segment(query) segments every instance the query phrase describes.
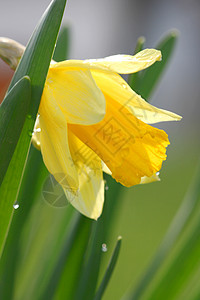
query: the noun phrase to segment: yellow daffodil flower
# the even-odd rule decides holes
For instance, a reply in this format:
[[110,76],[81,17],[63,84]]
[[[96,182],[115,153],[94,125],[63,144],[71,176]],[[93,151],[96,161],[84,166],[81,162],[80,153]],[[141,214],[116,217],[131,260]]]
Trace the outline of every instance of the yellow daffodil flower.
[[45,85],[33,136],[33,142],[41,151],[45,165],[49,171],[61,185],[70,203],[83,214],[91,218],[96,219],[101,215],[104,199],[104,188],[103,171],[111,174],[114,179],[123,185],[129,187],[137,184],[159,180],[157,173],[161,168],[163,162],[166,158],[166,148],[169,144],[168,136],[165,132],[149,125],[157,122],[178,120],[182,118],[171,112],[157,108],[149,104],[133,91],[126,82],[119,74],[127,74],[137,72],[150,66],[155,62],[161,59],[161,52],[153,49],[146,49],[133,56],[125,55],[115,55],[103,59],[79,60],[69,60],[51,64],[49,70]]
[[[180,120],[178,115],[152,106],[145,101],[131,89],[118,73],[126,74],[141,71],[162,58],[159,50],[147,49],[133,56],[123,55],[112,56],[102,59],[81,61],[77,60],[69,60],[58,63],[51,64],[48,74],[39,109],[35,139],[35,143],[40,145],[44,162],[50,172],[62,186],[67,197],[73,206],[86,216],[96,219],[101,215],[104,199],[104,191],[103,170],[111,174],[115,180],[128,187],[141,183],[158,180],[156,173],[161,169],[162,162],[166,159],[166,148],[169,143],[166,133],[147,124],[163,121]],[[37,134],[37,127],[42,130]]]

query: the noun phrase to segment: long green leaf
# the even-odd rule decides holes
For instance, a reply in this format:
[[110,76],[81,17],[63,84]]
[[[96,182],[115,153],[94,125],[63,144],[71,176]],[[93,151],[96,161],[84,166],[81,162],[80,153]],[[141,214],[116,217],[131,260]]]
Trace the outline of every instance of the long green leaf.
[[[63,242],[69,237],[70,227],[72,225],[71,220],[76,212],[75,212],[69,204],[65,207],[54,207],[49,204],[47,198],[43,198],[42,193],[36,200],[34,205],[32,207],[31,212],[22,230],[20,244],[19,243],[20,251],[18,256],[17,271],[14,284],[14,299],[39,299],[43,295],[55,269],[55,267],[59,259],[60,253],[62,253]],[[23,203],[22,203],[17,211],[22,207]]]
[[53,59],[57,62],[67,59],[69,56],[69,49],[70,35],[70,31],[69,27],[65,26],[62,26],[62,27],[59,34],[56,46],[53,57]]
[[121,244],[121,237],[118,237],[118,241],[117,242],[114,250],[110,261],[103,279],[97,292],[95,296],[94,300],[101,300],[104,292],[108,284],[113,272],[116,265],[117,260],[119,255]]
[[101,249],[103,241],[104,231],[102,227],[104,226],[103,222],[103,218],[101,215],[101,218],[97,221],[92,221],[92,230],[90,240],[87,251],[87,255],[85,259],[85,264],[83,268],[81,276],[79,285],[77,287],[77,291],[76,295],[74,299],[78,300],[79,299],[86,299],[88,300],[93,299],[95,292],[99,273],[102,250]]
[[[135,72],[137,73],[133,73],[129,75],[128,79],[128,83],[133,90],[137,92],[139,87],[141,83],[140,84],[140,79],[139,72]],[[137,41],[136,48],[135,46],[134,54],[138,53],[139,51],[143,50],[145,41],[145,38],[143,37],[139,37]]]
[[[86,246],[89,237],[90,229],[90,225],[87,219],[78,213],[76,213],[73,218],[70,225],[70,230],[67,231],[65,244],[63,246],[61,253],[53,271],[52,275],[46,288],[40,298],[41,300],[46,299],[50,299],[48,300],[54,299],[56,291],[58,287],[63,273],[67,271],[64,275],[64,282],[66,287],[66,280],[67,282],[67,288],[64,293],[62,289],[62,298],[66,299],[67,295],[70,299],[74,299],[69,297],[69,295],[74,288],[76,288],[76,282],[73,282],[77,279],[78,273],[73,274],[73,266],[70,260],[72,259],[74,262],[74,254],[76,254],[75,268],[77,263],[79,265],[83,262],[84,254],[84,250]],[[60,299],[60,296],[57,297]]]
[[14,289],[17,271],[17,266],[20,256],[21,251],[20,250],[21,237],[23,229],[26,225],[26,222],[30,214],[32,207],[36,200],[44,182],[44,180],[47,176],[48,172],[44,165],[42,160],[41,153],[32,146],[30,150],[30,154],[28,158],[24,175],[19,193],[19,203],[18,201],[19,208],[16,210],[14,212],[13,218],[9,233],[3,254],[1,263],[0,276],[1,285],[0,290],[0,299],[13,299],[14,295]]
[[[0,166],[1,170],[0,175],[0,186],[2,182],[10,162],[15,149],[29,109],[31,94],[31,85],[29,77],[23,77],[10,91],[7,95],[0,107]],[[0,215],[2,212],[0,209]]]
[[24,171],[25,164],[27,157],[30,143],[27,142],[27,135],[29,138],[30,126],[28,120],[26,118],[24,127],[13,156],[10,163],[0,189],[0,209],[1,213],[0,224],[0,233],[1,231],[0,240],[0,258],[2,253],[3,249],[7,236],[7,235],[13,215],[14,209],[14,204],[17,199],[19,192],[22,179],[22,175]]
[[[77,284],[79,281],[81,272],[79,271],[82,269],[84,262],[87,247],[90,236],[91,230],[91,221],[85,218],[83,225],[84,226],[79,226],[79,232],[77,235],[70,252],[68,256],[66,257],[64,267],[63,273],[56,291],[55,298],[53,299],[57,300],[62,299],[74,299],[76,292],[77,288]],[[67,286],[66,282],[68,282]]]
[[[7,111],[11,113],[8,117],[9,123],[5,124],[7,120],[2,119],[3,123],[6,128],[3,135],[2,142],[1,154],[3,158],[2,163],[2,176],[6,171],[8,166],[8,170],[5,177],[1,177],[2,182],[0,192],[0,256],[1,257],[2,250],[4,246],[5,240],[7,236],[8,230],[14,210],[13,205],[15,201],[17,195],[19,191],[19,184],[21,177],[21,173],[25,164],[21,164],[20,155],[26,155],[28,149],[23,148],[19,153],[19,142],[17,145],[17,138],[13,138],[16,129],[16,133],[18,138],[23,142],[23,135],[20,136],[20,129],[16,128],[18,123],[21,128],[26,122],[25,118],[29,107],[31,93],[30,92],[30,81],[25,77],[16,85],[17,92],[15,95],[15,86],[11,91],[6,98],[5,105],[2,104],[2,106],[7,108],[6,114],[7,116]],[[16,161],[11,160],[11,155],[15,150],[16,156]],[[19,106],[22,110],[22,114],[19,119],[18,117],[20,113],[17,106]],[[13,104],[9,100],[13,101],[15,106],[12,110],[8,107]],[[8,148],[10,140],[11,146],[11,151]],[[13,99],[12,95],[13,95],[14,93],[14,97],[20,97],[17,99]],[[13,170],[15,170],[15,178],[13,175]],[[27,130],[26,135],[28,135],[28,127]],[[22,107],[24,103],[25,108]],[[12,196],[14,190],[14,197]],[[7,101],[9,106],[7,107]],[[22,152],[25,150],[26,152]]]
[[[18,80],[24,76],[29,76],[31,80],[31,100],[29,112],[30,119],[27,117],[18,143],[2,185],[0,191],[1,198],[0,199],[2,207],[7,206],[7,211],[4,211],[4,217],[7,222],[1,222],[2,229],[0,226],[1,235],[0,244],[0,255],[2,252],[8,230],[13,214],[13,209],[12,205],[16,201],[23,173],[30,144],[34,123],[38,109],[48,69],[52,56],[63,13],[65,8],[66,0],[53,0],[43,16],[32,36],[28,44],[24,54],[20,62],[10,85],[9,90],[13,87]],[[7,204],[9,198],[9,204]]]
[[166,36],[164,38],[155,48],[162,51],[162,60],[161,62],[157,62],[150,67],[145,70],[141,72],[141,76],[140,81],[138,85],[137,91],[144,99],[148,100],[159,79],[161,78],[161,75],[166,68],[168,64],[174,49],[176,43],[177,37],[177,33],[176,31],[172,31]]

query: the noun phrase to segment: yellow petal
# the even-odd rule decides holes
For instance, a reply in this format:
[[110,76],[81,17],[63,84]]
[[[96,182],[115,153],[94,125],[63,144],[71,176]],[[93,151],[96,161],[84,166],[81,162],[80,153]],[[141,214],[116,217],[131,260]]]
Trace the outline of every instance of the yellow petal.
[[150,66],[157,61],[161,60],[161,53],[159,50],[151,49],[145,49],[133,56],[129,55],[115,55],[104,58],[98,59],[90,59],[82,61],[80,60],[69,60],[58,63],[52,66],[55,68],[62,69],[62,68],[71,67],[81,68],[96,69],[100,70],[116,72],[122,74],[127,74],[137,72],[146,68]]
[[46,95],[46,87],[45,87],[41,101],[39,109],[40,116],[39,118],[40,128],[41,126],[40,139],[41,151],[45,165],[49,171],[55,178],[63,187],[70,188],[73,193],[76,193],[78,186],[78,178],[77,171],[73,163],[70,152],[68,144],[68,136],[67,123],[63,114],[52,98]]
[[166,159],[166,148],[169,143],[167,135],[164,131],[155,128],[142,122],[132,115],[127,119],[127,112],[123,113],[121,111],[122,107],[119,103],[108,97],[106,97],[107,105],[106,115],[103,121],[97,124],[90,126],[70,125],[70,130],[71,130],[98,155],[104,162],[112,172],[112,177],[121,183],[126,186],[132,186],[141,182],[141,178],[145,176],[149,177],[159,171],[162,165],[162,161]]
[[127,118],[129,118],[129,115],[132,114],[142,121],[149,124],[166,121],[177,121],[181,119],[180,115],[161,109],[157,108],[151,105],[144,100],[140,96],[135,93],[121,76],[115,73],[109,73],[101,71],[92,70],[92,74],[97,84],[104,94],[119,102],[123,106],[120,111],[123,113],[127,112]]
[[56,69],[53,64],[50,68],[45,86],[46,86],[46,95],[52,99],[52,101],[55,101],[65,115],[67,122],[71,123],[87,125],[94,124],[100,122],[103,118],[105,114],[105,99],[101,91],[97,86],[91,74],[90,70],[86,69],[78,69],[72,68]]
[[102,168],[103,172],[104,172],[109,175],[112,175],[112,172],[111,171],[106,164],[102,161]]
[[157,61],[161,60],[161,53],[159,50],[151,49],[146,49],[142,51],[133,56],[129,55],[115,55],[111,56],[101,59],[94,59],[86,60],[85,63],[89,63],[92,67],[98,66],[102,66],[107,68],[112,71],[115,72],[122,74],[127,74],[134,73],[147,68]]
[[88,217],[93,219],[97,219],[101,214],[103,206],[104,200],[104,182],[102,172],[101,161],[95,153],[88,147],[79,140],[74,134],[69,131],[69,143],[72,156],[75,165],[77,169],[78,176],[79,182],[79,190],[75,196],[69,189],[64,189],[66,195],[70,203],[78,210],[83,214]]
[[142,177],[141,180],[140,184],[144,184],[149,183],[160,181],[159,175],[159,171],[158,173],[154,174],[150,177],[145,177],[147,176]]

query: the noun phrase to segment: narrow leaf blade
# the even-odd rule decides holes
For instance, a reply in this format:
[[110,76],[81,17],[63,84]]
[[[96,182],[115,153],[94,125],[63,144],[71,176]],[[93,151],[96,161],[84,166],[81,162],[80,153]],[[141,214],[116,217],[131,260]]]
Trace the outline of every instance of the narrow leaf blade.
[[20,259],[20,255],[23,255],[20,248],[23,234],[23,231],[26,226],[26,222],[30,215],[32,209],[35,203],[42,188],[44,181],[48,174],[48,172],[44,165],[42,160],[41,153],[32,146],[30,150],[30,154],[28,158],[19,194],[19,202],[18,200],[19,207],[14,213],[8,237],[6,241],[5,249],[2,256],[0,272],[0,282],[2,282],[2,286],[0,288],[0,299],[14,299],[14,287],[16,282],[16,278],[19,270],[18,264]]
[[151,94],[166,67],[167,66],[173,52],[176,43],[177,37],[178,36],[176,31],[171,31],[155,48],[162,51],[162,60],[161,62],[157,62],[147,69],[143,71],[142,70],[139,86],[137,91],[143,98],[147,100]]
[[[0,190],[0,198],[2,202],[4,219],[0,224],[2,228],[3,232],[0,239],[0,255],[1,255],[12,217],[13,213],[13,205],[17,198],[21,183],[28,152],[30,147],[31,137],[43,89],[54,48],[63,14],[66,2],[66,0],[53,0],[41,19],[29,42],[11,82],[9,89],[9,91],[22,76],[29,76],[31,80],[31,99],[29,113],[30,118],[26,118],[24,126],[16,148],[8,169]],[[6,208],[4,211],[4,205]]]
[[30,103],[31,93],[31,85],[29,77],[24,77],[17,82],[7,95],[0,107],[0,167],[1,171],[0,176],[0,185],[2,182],[10,162],[15,149],[28,112]]
[[70,31],[69,27],[65,26],[63,26],[60,31],[57,42],[53,57],[53,59],[57,62],[64,60],[69,57],[69,45],[70,35]]
[[[69,268],[69,262],[71,256],[73,257],[73,252],[82,245],[84,247],[77,253],[81,256],[82,260],[84,255],[84,250],[87,244],[89,237],[90,229],[90,225],[87,219],[78,213],[76,212],[71,222],[70,226],[70,230],[68,230],[66,236],[66,240],[64,244],[60,255],[53,271],[50,279],[40,299],[50,299],[48,300],[54,299],[56,291],[59,285],[64,270]],[[69,289],[73,289],[74,282],[70,279],[71,275],[70,268],[66,274],[65,272],[65,282],[71,283],[73,285],[67,288]],[[79,264],[80,257],[77,257],[78,262]],[[62,298],[66,299],[66,295]],[[76,279],[77,274],[75,274]],[[77,261],[75,264],[76,265]]]
[[[140,80],[139,73],[137,72],[135,73],[133,73],[129,75],[128,79],[128,83],[132,89],[136,92],[137,92],[140,84]],[[144,47],[145,39],[144,37],[139,37],[134,51],[134,55],[141,51]]]
[[121,246],[121,237],[118,237],[118,241],[117,242],[114,250],[110,261],[103,279],[97,292],[95,296],[94,300],[101,300],[104,292],[108,284],[113,272],[116,265],[120,250]]

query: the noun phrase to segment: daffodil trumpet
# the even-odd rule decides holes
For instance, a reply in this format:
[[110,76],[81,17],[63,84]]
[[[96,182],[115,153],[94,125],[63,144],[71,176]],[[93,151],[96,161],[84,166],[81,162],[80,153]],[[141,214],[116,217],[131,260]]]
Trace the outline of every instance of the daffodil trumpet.
[[45,165],[49,171],[61,185],[70,203],[85,216],[96,219],[101,215],[104,201],[104,187],[103,172],[106,172],[123,185],[129,187],[137,184],[155,181],[159,180],[158,173],[166,156],[166,148],[169,144],[168,136],[165,132],[150,125],[159,122],[181,120],[180,115],[152,106],[135,93],[119,74],[128,74],[140,71],[150,66],[157,61],[161,60],[161,51],[153,49],[146,49],[133,56],[127,55],[116,55],[100,59],[82,60],[68,60],[58,63],[52,62],[49,69],[40,105],[33,135],[33,144],[40,149]]

